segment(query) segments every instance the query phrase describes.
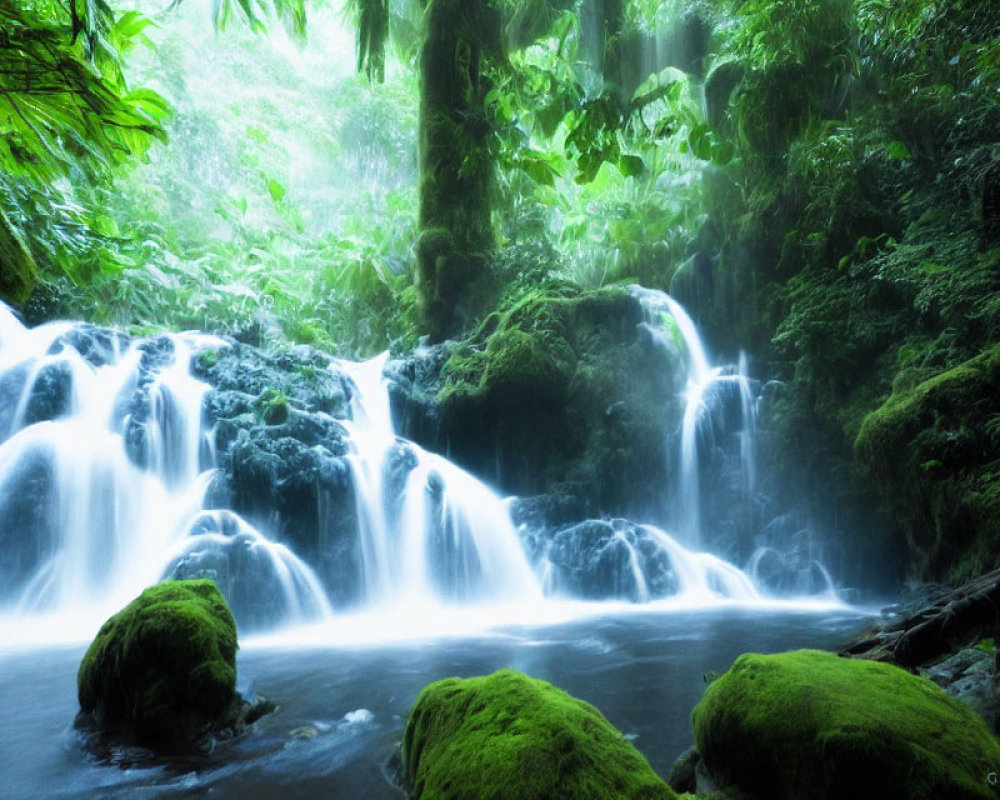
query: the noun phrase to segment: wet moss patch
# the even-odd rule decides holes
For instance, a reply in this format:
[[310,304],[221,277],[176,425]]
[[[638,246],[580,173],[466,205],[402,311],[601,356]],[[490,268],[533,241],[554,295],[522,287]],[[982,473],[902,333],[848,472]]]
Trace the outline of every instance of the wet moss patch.
[[620,287],[586,292],[568,284],[551,283],[518,296],[489,317],[464,340],[453,345],[440,373],[436,396],[441,425],[440,441],[423,443],[435,449],[448,451],[452,459],[511,494],[528,495],[548,493],[572,498],[578,510],[575,520],[606,513],[650,512],[662,499],[662,486],[667,482],[666,439],[672,421],[678,420],[682,370],[665,348],[656,346],[642,326],[643,312],[638,300]]
[[403,767],[413,800],[577,800],[584,798],[629,798],[633,800],[666,800],[677,796],[655,773],[643,757],[596,709],[549,684],[508,669],[488,676],[466,679],[450,678],[431,684],[421,692],[406,724],[402,748]]
[[918,556],[923,577],[959,581],[987,571],[1000,563],[1000,440],[1000,345],[996,345],[955,367],[910,385],[900,384],[882,406],[866,417],[854,444],[856,454],[882,496],[886,498],[895,514],[908,524],[911,550]]
[[737,784],[742,790],[771,799],[875,797],[914,800],[946,797],[955,800],[996,797],[986,776],[1000,771],[1000,748],[980,717],[932,683],[888,664],[839,658],[831,653],[805,650],[772,655],[744,654],[725,675],[712,683],[693,713],[696,744],[713,776]]

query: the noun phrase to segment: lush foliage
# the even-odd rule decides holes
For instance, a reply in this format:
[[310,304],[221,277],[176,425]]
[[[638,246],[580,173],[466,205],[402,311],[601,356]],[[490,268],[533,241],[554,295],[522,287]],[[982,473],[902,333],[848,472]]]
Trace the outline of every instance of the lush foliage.
[[[146,163],[131,163],[100,183],[82,175],[70,185],[55,212],[40,204],[37,191],[20,193],[12,217],[21,225],[49,283],[35,295],[28,311],[37,317],[68,314],[145,329],[166,327],[220,330],[253,340],[309,342],[353,355],[382,349],[411,330],[405,310],[410,303],[409,261],[414,239],[413,158],[414,84],[401,76],[374,90],[352,76],[349,62],[328,65],[333,74],[301,74],[318,59],[319,44],[300,53],[277,29],[268,41],[236,27],[220,37],[198,26],[200,9],[190,3],[166,16],[159,27],[147,30],[149,46],[131,56],[130,74],[170,98],[174,116],[164,124],[170,144],[147,152]],[[205,51],[222,61],[211,76],[199,74],[198,61]],[[341,30],[336,20],[318,13],[313,21],[314,33]],[[55,217],[54,229],[40,229],[37,222]],[[299,90],[278,89],[300,82]]]
[[624,97],[622,86],[603,81],[600,65],[587,60],[588,43],[577,14],[568,11],[556,16],[549,29],[529,46],[510,55],[510,68],[489,97],[499,142],[498,157],[502,170],[499,191],[500,222],[508,243],[542,239],[558,257],[553,272],[587,287],[637,280],[652,286],[667,286],[673,266],[684,257],[690,236],[704,218],[699,169],[714,157],[724,161],[728,154],[717,146],[700,109],[697,86],[691,76],[671,65],[645,77]]

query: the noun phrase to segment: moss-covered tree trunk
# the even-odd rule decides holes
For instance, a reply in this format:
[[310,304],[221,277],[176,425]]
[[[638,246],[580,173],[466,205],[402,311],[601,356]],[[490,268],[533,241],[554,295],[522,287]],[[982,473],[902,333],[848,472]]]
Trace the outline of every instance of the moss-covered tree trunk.
[[484,73],[484,61],[495,52],[499,27],[495,14],[483,0],[430,0],[426,14],[426,35],[421,54],[420,167],[420,237],[418,245],[418,286],[424,327],[435,341],[458,332],[487,306],[495,288],[490,275],[488,255],[494,245],[490,199],[494,165],[489,145],[490,130],[483,103],[490,84]]
[[0,298],[19,304],[25,301],[35,286],[37,271],[37,266],[23,238],[13,225],[5,211],[0,206]]

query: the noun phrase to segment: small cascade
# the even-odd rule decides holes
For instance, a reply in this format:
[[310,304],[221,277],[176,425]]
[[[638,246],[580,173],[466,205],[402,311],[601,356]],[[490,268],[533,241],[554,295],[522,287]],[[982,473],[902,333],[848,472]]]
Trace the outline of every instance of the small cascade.
[[174,579],[209,577],[216,581],[244,631],[273,628],[279,625],[300,624],[332,616],[333,611],[319,582],[311,569],[283,544],[272,542],[232,511],[223,510],[201,512],[189,523],[187,536],[176,546],[177,554],[166,567],[165,574]]
[[387,384],[382,374],[389,354],[385,353],[363,363],[337,362],[333,366],[350,376],[356,390],[351,401],[352,420],[346,423],[353,448],[348,458],[354,482],[366,603],[377,606],[402,601],[435,603],[441,601],[527,600],[542,596],[504,502],[480,481],[443,458],[395,435],[390,415]]
[[[221,552],[222,524],[215,538],[197,520],[212,475],[211,450],[202,426],[202,402],[209,387],[190,373],[190,359],[204,349],[226,346],[218,338],[189,334],[132,340],[115,332],[72,323],[54,323],[27,330],[5,306],[0,306],[0,531],[0,546],[4,552],[0,609],[22,616],[44,614],[80,620],[83,625],[99,622],[160,578],[181,573],[180,563],[219,565],[205,554],[210,545]],[[252,555],[258,570],[271,570],[297,599],[274,620],[320,617],[329,613],[324,594],[306,566],[285,549],[244,525],[230,541]]]
[[669,557],[678,581],[678,594],[686,599],[698,601],[709,601],[720,598],[743,601],[759,599],[760,595],[751,579],[742,571],[714,555],[703,552],[693,552],[684,548],[664,532],[652,526],[644,525],[643,529]]
[[548,593],[599,599],[623,599],[643,603],[669,598],[685,604],[713,604],[721,602],[752,602],[761,598],[750,578],[736,567],[709,553],[695,552],[684,547],[663,531],[651,525],[637,525],[622,519],[588,521],[559,531],[547,545],[539,567]]
[[[693,322],[682,306],[665,293],[633,285],[630,290],[642,305],[646,315],[646,325],[661,346],[681,350],[687,366],[684,415],[681,425],[677,486],[675,495],[677,508],[676,529],[687,547],[697,549],[703,546],[701,467],[702,456],[724,437],[735,433],[739,443],[739,468],[741,488],[747,497],[754,491],[756,479],[755,460],[756,402],[752,382],[747,373],[747,359],[742,353],[736,366],[712,366]],[[734,406],[737,418],[732,420]]]

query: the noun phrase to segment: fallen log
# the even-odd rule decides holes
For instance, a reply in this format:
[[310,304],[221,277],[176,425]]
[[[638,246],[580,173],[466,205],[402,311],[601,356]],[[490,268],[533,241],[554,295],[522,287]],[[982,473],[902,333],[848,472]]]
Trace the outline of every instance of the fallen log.
[[947,593],[935,602],[891,624],[885,629],[846,648],[840,655],[889,662],[911,670],[926,665],[959,649],[973,644],[980,639],[991,636],[1000,642],[1000,568],[973,580]]

